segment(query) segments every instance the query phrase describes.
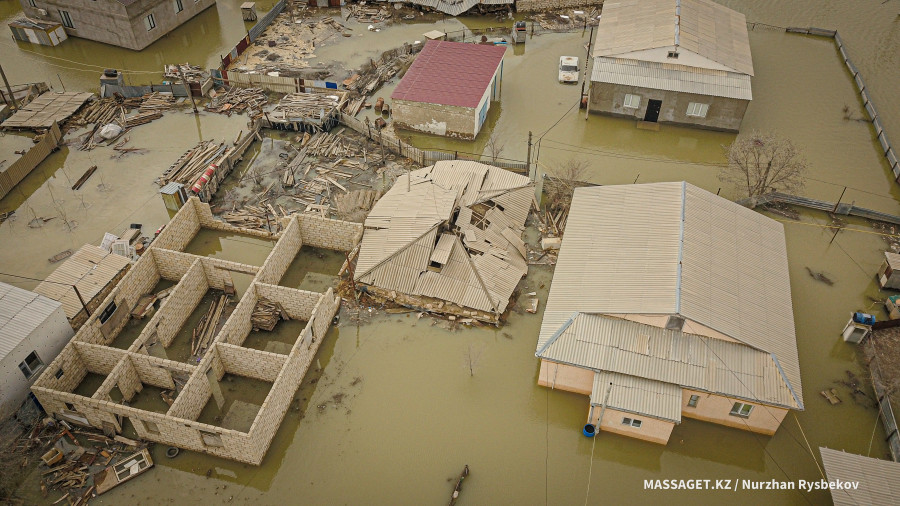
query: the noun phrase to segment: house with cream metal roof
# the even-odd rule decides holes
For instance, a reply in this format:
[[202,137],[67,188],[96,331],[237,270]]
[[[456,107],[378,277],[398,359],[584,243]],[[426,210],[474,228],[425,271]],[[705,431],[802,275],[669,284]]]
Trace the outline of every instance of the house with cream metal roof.
[[819,447],[823,465],[829,483],[839,482],[843,487],[831,489],[831,495],[835,506],[856,506],[860,505],[881,506],[896,505],[900,496],[900,463],[853,454],[831,449]]
[[435,164],[400,177],[394,185],[376,204],[367,218],[353,277],[362,290],[406,306],[432,312],[444,313],[495,323],[499,321],[519,280],[527,273],[526,248],[521,236],[533,198],[533,183],[526,177],[502,169],[471,161],[440,161]]
[[784,233],[782,224],[685,182],[661,183],[580,188],[575,191],[535,353],[541,362],[538,384],[591,396],[588,422],[599,429],[666,444],[674,427],[687,417],[770,435],[774,434],[789,410],[803,410],[803,403]]
[[704,128],[737,132],[752,97],[751,78],[754,74],[745,15],[709,0],[619,0],[604,3],[602,17],[599,22],[592,56],[594,60],[589,93],[589,110],[603,114],[626,117],[653,123],[671,123]]

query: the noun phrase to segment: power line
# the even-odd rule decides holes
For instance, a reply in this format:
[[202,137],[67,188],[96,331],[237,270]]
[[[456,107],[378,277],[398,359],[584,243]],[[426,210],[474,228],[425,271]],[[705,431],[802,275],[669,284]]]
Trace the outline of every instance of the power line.
[[75,285],[68,283],[64,283],[34,278],[12,274],[8,273],[0,272],[0,275],[3,275],[32,281],[43,282],[51,283],[65,286],[74,287]]
[[[45,58],[49,58],[79,65],[104,70],[109,67],[101,66],[49,55],[26,49],[4,42],[1,44],[20,51],[34,54]],[[59,65],[55,65],[51,63],[42,61],[36,58],[25,56],[26,58],[43,63],[72,70],[97,72],[94,70],[73,68]],[[124,69],[121,71],[125,72],[139,74],[164,74],[163,70],[155,71],[148,71]]]

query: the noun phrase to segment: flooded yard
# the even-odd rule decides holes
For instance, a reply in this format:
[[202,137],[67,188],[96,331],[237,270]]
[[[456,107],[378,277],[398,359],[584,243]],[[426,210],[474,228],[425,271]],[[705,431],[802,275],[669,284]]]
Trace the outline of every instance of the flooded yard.
[[274,246],[276,241],[256,237],[248,235],[202,228],[185,248],[185,253],[258,266],[262,265]]

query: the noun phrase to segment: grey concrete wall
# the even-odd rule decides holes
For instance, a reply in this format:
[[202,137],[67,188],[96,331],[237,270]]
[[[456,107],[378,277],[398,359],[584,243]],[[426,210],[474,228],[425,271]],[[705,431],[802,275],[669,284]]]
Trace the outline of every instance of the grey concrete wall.
[[477,125],[477,109],[408,101],[402,100],[394,100],[392,115],[395,127],[451,137],[456,137],[466,139],[474,139]]
[[[20,0],[24,13],[35,19],[51,20],[62,22],[59,10],[64,10],[68,12],[74,27],[65,29],[68,35],[97,41],[134,50],[141,50],[209,7],[215,4],[215,0],[182,0],[183,10],[176,14],[174,0],[140,0],[126,6],[116,0],[35,0],[35,7],[31,7],[28,0]],[[144,23],[144,18],[151,13],[155,16],[156,27],[148,31]],[[38,9],[48,10],[48,16],[44,17],[39,14]]]
[[570,8],[602,5],[604,0],[516,0],[515,4],[517,12],[534,12],[565,8]]
[[[735,132],[739,131],[743,117],[749,104],[747,100],[734,99],[630,86],[593,82],[590,95],[590,111],[598,113],[643,120],[650,99],[661,100],[662,102],[658,123],[669,123],[702,128]],[[690,102],[710,104],[706,118],[691,117],[686,114]],[[623,108],[626,93],[641,96],[640,108],[635,109]]]

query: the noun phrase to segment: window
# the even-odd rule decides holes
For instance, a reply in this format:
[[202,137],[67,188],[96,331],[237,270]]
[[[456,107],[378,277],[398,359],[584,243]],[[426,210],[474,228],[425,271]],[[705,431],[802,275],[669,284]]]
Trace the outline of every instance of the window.
[[160,434],[158,426],[155,422],[147,421],[142,421],[143,424],[145,429],[148,433],[155,434]]
[[184,7],[183,6],[182,0],[174,0],[174,7],[175,13],[179,13],[179,12],[183,11]]
[[74,404],[67,402],[65,402],[66,409],[69,411],[76,411]]
[[687,406],[693,408],[697,407],[699,400],[700,396],[698,395],[691,395],[688,403]]
[[636,109],[640,107],[640,103],[641,97],[637,95],[627,94],[626,93],[624,102],[623,107],[628,108]]
[[117,308],[115,300],[108,305],[100,315],[99,318],[100,323],[102,324],[106,323],[115,312]]
[[205,446],[212,447],[223,447],[224,445],[219,434],[212,432],[203,431],[199,431],[202,441]]
[[739,402],[735,402],[730,412],[730,415],[744,418],[748,418],[753,409],[754,406],[750,404]]
[[679,57],[679,53],[676,51],[669,51],[667,55],[668,58],[676,59]]
[[686,114],[693,117],[705,118],[707,115],[709,104],[695,103],[689,103]]
[[667,320],[665,328],[668,330],[682,331],[685,321],[683,317],[677,316],[669,316]]
[[622,425],[627,425],[636,428],[640,428],[642,424],[642,421],[638,419],[634,419],[626,417],[622,420]]
[[55,378],[57,379],[60,379],[64,374],[63,370],[59,368],[55,374]]
[[74,25],[68,11],[62,10],[58,10],[63,25],[68,28],[74,28]]
[[153,14],[149,14],[149,15],[145,17],[145,25],[148,31],[149,31],[155,28],[156,26],[155,18]]
[[19,364],[19,368],[26,378],[29,379],[37,373],[43,365],[43,363],[34,350],[25,359],[24,361]]

